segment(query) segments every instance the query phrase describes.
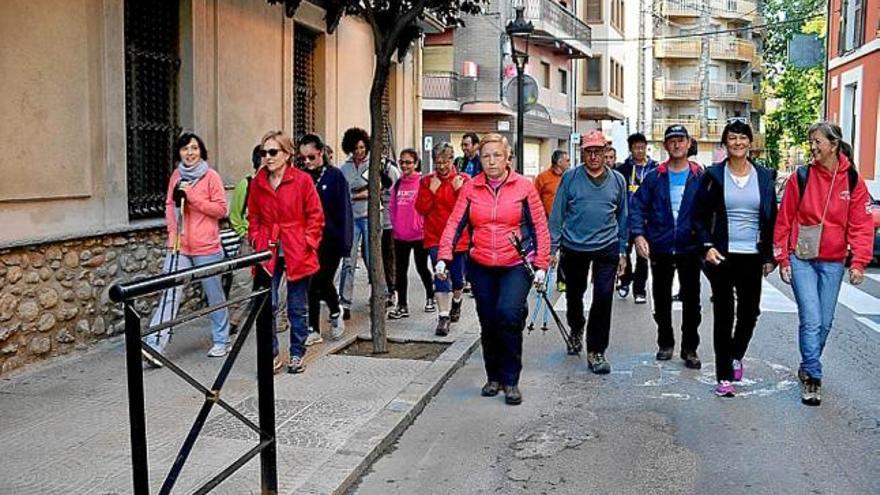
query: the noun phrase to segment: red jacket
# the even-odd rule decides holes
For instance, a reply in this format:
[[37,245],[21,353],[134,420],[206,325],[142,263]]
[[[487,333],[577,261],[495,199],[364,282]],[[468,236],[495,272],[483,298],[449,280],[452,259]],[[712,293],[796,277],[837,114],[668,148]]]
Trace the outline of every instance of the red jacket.
[[248,237],[257,251],[271,249],[273,257],[262,265],[269,274],[273,274],[277,260],[277,247],[280,240],[284,255],[286,272],[288,281],[296,281],[316,273],[319,269],[317,251],[322,237],[324,218],[321,202],[310,175],[289,165],[277,190],[270,186],[267,169],[261,169],[253,179],[248,199]]
[[472,246],[469,257],[475,262],[488,267],[515,266],[523,261],[509,239],[510,233],[515,233],[530,253],[530,260],[537,267],[545,270],[549,267],[550,239],[547,221],[539,195],[531,182],[511,169],[507,178],[495,192],[488,183],[484,172],[460,189],[460,194],[441,239],[438,258],[447,261],[452,259],[452,245],[469,229],[472,234]]
[[[818,260],[844,262],[850,249],[853,253],[852,267],[863,271],[872,258],[874,238],[873,220],[869,209],[871,201],[864,181],[860,176],[851,194],[846,170],[852,166],[845,156],[840,155],[838,168],[821,236]],[[795,251],[799,224],[814,225],[820,223],[834,173],[814,162],[811,167],[803,199],[800,196],[796,174],[791,175],[786,185],[774,232],[774,257],[781,266],[789,266],[789,255]]]
[[[441,184],[435,193],[430,191],[430,181],[437,173],[428,174],[421,179],[417,196],[416,209],[424,218],[424,248],[431,248],[439,245],[445,227],[461,192],[471,179],[467,174],[458,173],[454,168],[444,177],[440,178]],[[468,251],[469,238],[466,232],[458,240],[455,250],[456,253]],[[463,179],[463,184],[458,191],[454,190],[452,183],[453,179],[460,175]]]

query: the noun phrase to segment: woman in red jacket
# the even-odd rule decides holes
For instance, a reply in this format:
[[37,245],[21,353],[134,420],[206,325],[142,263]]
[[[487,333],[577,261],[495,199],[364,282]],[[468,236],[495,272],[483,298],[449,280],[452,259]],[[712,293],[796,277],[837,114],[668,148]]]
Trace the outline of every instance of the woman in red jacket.
[[[433,265],[438,262],[438,250],[441,236],[462,189],[471,179],[465,174],[459,173],[453,165],[454,148],[446,141],[433,146],[432,155],[435,172],[421,178],[417,196],[416,211],[424,217],[424,246],[429,252]],[[449,277],[435,279],[435,297],[439,311],[438,324],[435,331],[436,335],[445,336],[449,333],[450,323],[458,322],[461,312],[465,257],[468,245],[468,238],[466,233],[457,241],[448,261]]]
[[863,281],[865,268],[871,259],[874,235],[869,196],[863,179],[859,177],[852,160],[852,147],[842,140],[841,128],[834,123],[822,122],[813,125],[808,132],[813,160],[809,166],[799,168],[791,177],[786,186],[774,233],[774,255],[779,265],[782,280],[791,284],[798,305],[800,364],[798,374],[802,387],[801,399],[805,405],[819,405],[821,401],[821,381],[823,376],[820,358],[829,334],[848,255],[852,256],[849,272],[849,281],[855,286]]
[[530,271],[510,241],[511,234],[519,237],[529,253],[529,258],[535,270],[534,284],[541,289],[549,265],[550,239],[547,222],[539,195],[531,182],[511,169],[511,148],[506,138],[498,134],[487,134],[481,141],[480,150],[483,172],[463,187],[441,238],[435,274],[445,278],[446,265],[453,259],[453,248],[467,230],[472,233],[467,272],[471,282],[481,329],[481,341],[487,377],[481,392],[483,396],[495,396],[503,386],[506,404],[521,404],[522,396],[518,386],[522,364],[522,335],[528,311],[527,298],[532,282]]
[[[287,313],[290,324],[290,359],[288,363],[288,373],[300,373],[304,371],[303,360],[308,329],[308,291],[310,277],[319,270],[317,251],[321,241],[324,224],[324,217],[321,202],[310,175],[293,166],[294,147],[290,137],[280,131],[271,131],[262,138],[260,155],[264,158],[265,165],[253,179],[248,201],[249,239],[257,251],[270,250],[273,256],[255,271],[255,284],[264,287],[271,285],[273,316],[278,305],[278,288],[283,276],[287,281]],[[273,336],[274,369],[277,371],[285,364],[280,354],[277,336]]]

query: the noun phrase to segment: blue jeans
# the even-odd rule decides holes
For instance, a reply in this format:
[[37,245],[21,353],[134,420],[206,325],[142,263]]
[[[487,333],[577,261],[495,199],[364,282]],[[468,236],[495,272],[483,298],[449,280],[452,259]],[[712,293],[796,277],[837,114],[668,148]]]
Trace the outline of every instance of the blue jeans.
[[[223,251],[210,255],[192,255],[167,253],[164,261],[163,274],[181,270],[195,266],[200,266],[223,260],[225,256]],[[183,285],[164,291],[158,307],[151,320],[150,325],[154,326],[171,320],[176,317],[183,295]],[[212,340],[214,345],[224,345],[228,343],[229,333],[229,318],[228,307],[210,313]],[[226,300],[219,275],[201,280],[202,288],[209,305],[223,304]],[[163,352],[171,338],[171,329],[165,329],[145,337],[146,343],[159,352]]]
[[511,267],[487,267],[470,261],[467,272],[471,282],[481,329],[481,344],[488,381],[496,381],[503,385],[518,385],[522,366],[522,355],[523,331],[528,313],[527,300],[532,281],[528,270],[522,265]]
[[[287,280],[286,304],[287,310],[287,315],[290,325],[290,344],[289,351],[291,357],[298,356],[302,358],[305,354],[305,342],[308,336],[308,294],[310,277],[307,277],[294,282]],[[278,258],[272,279],[272,289],[271,293],[272,299],[273,329],[277,328],[274,318],[279,304],[279,286],[286,275],[285,270],[284,258]],[[273,356],[277,356],[279,352],[279,344],[276,330],[273,334]]]
[[361,248],[361,254],[368,271],[369,269],[369,240],[368,217],[354,219],[353,228],[352,248],[349,256],[343,259],[340,275],[340,285],[339,294],[340,304],[346,308],[350,308],[353,300],[354,278],[357,265],[357,256],[359,246]]
[[[460,290],[464,287],[465,269],[465,264],[468,257],[466,252],[454,253],[452,261],[448,264],[447,269],[450,275],[444,280],[434,278],[434,289],[436,293],[448,293],[454,290]],[[436,266],[438,259],[438,246],[433,246],[429,250],[432,266]]]
[[798,307],[799,323],[799,347],[801,355],[800,368],[811,377],[817,379],[822,379],[822,366],[820,361],[832,324],[839,292],[845,270],[844,263],[811,260],[809,261],[801,260],[792,255],[790,261],[792,272],[792,287]]

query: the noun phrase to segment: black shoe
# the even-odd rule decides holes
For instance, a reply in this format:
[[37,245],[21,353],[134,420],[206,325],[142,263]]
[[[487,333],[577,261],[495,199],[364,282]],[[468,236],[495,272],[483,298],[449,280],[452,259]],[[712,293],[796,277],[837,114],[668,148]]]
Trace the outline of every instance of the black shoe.
[[389,312],[387,316],[389,320],[395,320],[404,318],[408,318],[410,315],[407,306],[399,306],[396,308]]
[[450,328],[450,317],[446,316],[440,316],[437,326],[435,330],[435,334],[439,336],[447,336],[449,332]]
[[351,319],[351,313],[349,308],[343,308],[343,320],[346,321]]
[[807,377],[806,381],[802,384],[801,401],[804,405],[813,406],[817,406],[821,405],[821,380],[810,377]]
[[465,282],[463,288],[462,287],[462,292],[465,294],[470,294],[472,291],[470,282]]
[[588,365],[589,369],[595,374],[606,374],[610,373],[611,369],[610,363],[605,358],[603,353],[588,353],[587,355]]
[[234,324],[230,323],[229,328],[229,334],[232,335],[237,334],[239,330],[237,324]]
[[299,356],[292,356],[289,361],[287,369],[287,373],[292,374],[299,374],[305,372],[305,367],[303,362],[303,358]]
[[617,290],[618,295],[621,299],[625,299],[629,294],[630,289],[629,285],[625,285],[621,284],[622,285],[618,285]]
[[570,355],[579,355],[582,351],[583,330],[573,330],[570,336],[570,341],[567,346],[567,353]]
[[655,358],[659,361],[666,361],[671,360],[674,352],[674,347],[661,347],[657,352]]
[[449,317],[451,322],[459,322],[461,314],[462,300],[457,301],[453,300],[451,306]]
[[645,304],[647,303],[647,299],[645,294],[635,294],[634,296],[634,300],[635,304]]
[[522,395],[517,385],[511,385],[503,387],[505,395],[505,402],[509,405],[518,405],[522,403]]
[[697,355],[696,351],[686,350],[682,350],[680,354],[681,359],[684,360],[685,366],[690,369],[701,369],[701,362]]
[[500,383],[496,381],[489,381],[481,388],[481,395],[485,397],[492,397],[496,396],[499,392],[500,388]]

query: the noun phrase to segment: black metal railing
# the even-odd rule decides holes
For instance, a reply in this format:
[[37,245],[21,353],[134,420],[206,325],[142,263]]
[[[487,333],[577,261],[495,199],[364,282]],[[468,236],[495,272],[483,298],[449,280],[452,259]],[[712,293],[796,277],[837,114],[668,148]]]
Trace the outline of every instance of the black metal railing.
[[553,0],[524,0],[524,16],[525,20],[539,21],[557,32],[551,33],[562,39],[564,43],[569,44],[573,41],[577,41],[589,47],[591,46],[591,28],[565,7]]
[[[158,493],[167,494],[171,492],[214,405],[221,407],[259,435],[259,443],[193,492],[201,495],[210,491],[259,454],[261,462],[261,494],[277,494],[277,477],[272,343],[273,331],[270,288],[259,289],[244,297],[204,308],[143,330],[141,328],[141,316],[134,307],[134,301],[144,296],[169,289],[173,290],[188,283],[255,265],[270,258],[270,253],[266,251],[115,285],[110,288],[109,294],[112,301],[123,304],[125,317],[125,342],[132,458],[133,494],[149,494],[149,474],[142,356],[147,355],[167,368],[204,395],[205,399]],[[253,298],[253,306],[211,386],[204,385],[162,354],[143,342],[144,336],[202,317],[223,308],[239,304]],[[255,322],[257,329],[257,358],[258,424],[250,420],[221,397],[221,390]]]

